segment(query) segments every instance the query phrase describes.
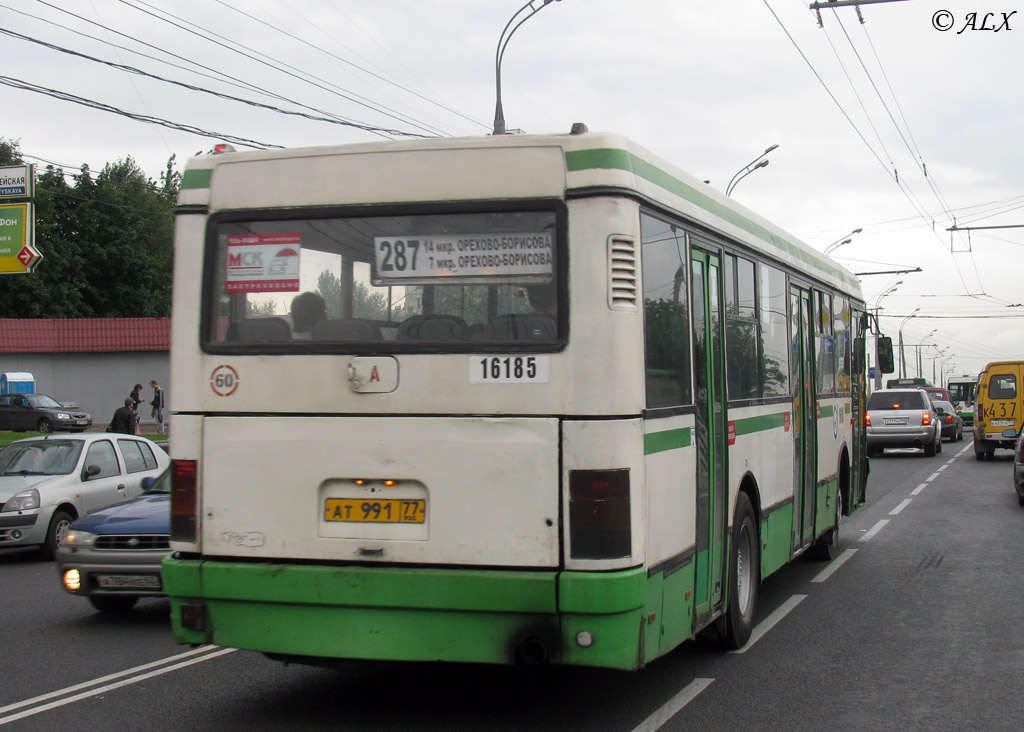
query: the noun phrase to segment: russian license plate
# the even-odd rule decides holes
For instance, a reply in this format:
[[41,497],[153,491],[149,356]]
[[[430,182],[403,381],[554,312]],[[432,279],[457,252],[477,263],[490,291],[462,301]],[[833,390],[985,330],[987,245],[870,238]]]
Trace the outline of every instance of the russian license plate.
[[421,524],[425,522],[425,499],[353,499],[327,498],[325,502],[324,517],[325,521],[355,522],[362,523],[406,523]]
[[87,424],[87,420],[77,420],[76,423],[78,425],[85,425]]
[[104,589],[153,589],[157,590],[161,589],[161,579],[159,575],[145,574],[131,574],[127,575],[96,575],[97,584]]
[[993,427],[1015,427],[1015,420],[1011,419],[1002,419],[1000,420],[992,420],[990,424]]
[[908,418],[884,418],[884,424],[889,425],[906,425],[908,422]]

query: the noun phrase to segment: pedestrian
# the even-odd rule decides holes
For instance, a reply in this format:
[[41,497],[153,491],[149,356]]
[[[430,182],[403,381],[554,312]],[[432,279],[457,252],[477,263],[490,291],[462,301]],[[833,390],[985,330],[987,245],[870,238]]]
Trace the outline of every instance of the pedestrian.
[[138,412],[138,406],[143,402],[142,393],[143,388],[141,384],[136,384],[130,395],[134,403],[133,408],[137,414]]
[[154,390],[154,398],[150,403],[152,407],[152,415],[156,418],[158,425],[158,434],[165,434],[165,424],[163,411],[165,407],[165,396],[163,390],[155,379],[150,381],[150,385]]
[[135,403],[130,396],[124,400],[124,406],[118,408],[115,412],[108,428],[109,432],[128,434],[137,434],[138,426],[138,416],[133,407]]

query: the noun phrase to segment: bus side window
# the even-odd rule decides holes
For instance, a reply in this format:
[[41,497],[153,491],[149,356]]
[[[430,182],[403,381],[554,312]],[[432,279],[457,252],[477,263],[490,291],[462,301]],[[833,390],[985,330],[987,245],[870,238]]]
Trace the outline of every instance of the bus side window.
[[646,405],[648,409],[679,406],[692,403],[688,301],[686,232],[678,227],[644,213],[641,217],[642,267],[645,327]]

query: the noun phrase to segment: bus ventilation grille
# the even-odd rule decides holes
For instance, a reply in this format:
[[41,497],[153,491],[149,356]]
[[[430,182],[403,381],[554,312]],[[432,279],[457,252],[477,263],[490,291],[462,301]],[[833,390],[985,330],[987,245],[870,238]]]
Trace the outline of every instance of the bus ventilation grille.
[[609,238],[608,242],[609,264],[609,306],[612,310],[627,311],[635,311],[637,307],[637,272],[636,263],[637,259],[635,239],[628,236],[616,235]]

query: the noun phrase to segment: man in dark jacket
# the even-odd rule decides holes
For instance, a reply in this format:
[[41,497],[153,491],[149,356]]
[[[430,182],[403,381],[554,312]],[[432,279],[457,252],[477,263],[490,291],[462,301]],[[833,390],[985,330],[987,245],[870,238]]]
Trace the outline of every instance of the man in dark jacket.
[[134,403],[133,399],[129,397],[125,399],[124,405],[116,410],[111,421],[109,428],[110,432],[129,434],[135,434],[138,421],[137,412],[133,409]]

